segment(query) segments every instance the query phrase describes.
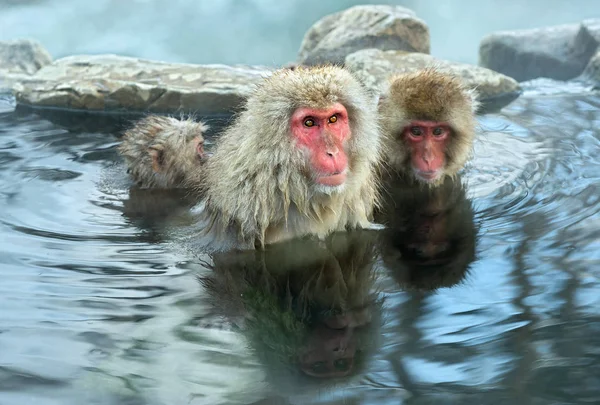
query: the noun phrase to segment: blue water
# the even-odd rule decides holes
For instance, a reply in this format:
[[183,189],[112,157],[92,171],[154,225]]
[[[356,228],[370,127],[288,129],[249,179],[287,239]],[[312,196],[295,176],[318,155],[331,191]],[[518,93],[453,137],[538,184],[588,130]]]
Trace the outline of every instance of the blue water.
[[[462,178],[463,188],[446,205],[430,200],[438,215],[436,221],[399,211],[398,219],[419,229],[438,229],[433,249],[452,242],[451,257],[424,267],[418,258],[424,248],[416,237],[365,233],[341,237],[327,245],[292,245],[290,250],[259,255],[213,258],[188,250],[182,241],[186,212],[164,196],[135,196],[123,185],[115,149],[120,131],[129,118],[87,117],[15,111],[8,96],[0,101],[0,404],[363,404],[428,404],[432,403],[517,404],[591,404],[600,402],[600,179],[600,97],[596,94],[522,97],[500,113],[483,116],[475,153]],[[311,378],[307,373],[327,374],[329,360],[338,373],[335,378]]]

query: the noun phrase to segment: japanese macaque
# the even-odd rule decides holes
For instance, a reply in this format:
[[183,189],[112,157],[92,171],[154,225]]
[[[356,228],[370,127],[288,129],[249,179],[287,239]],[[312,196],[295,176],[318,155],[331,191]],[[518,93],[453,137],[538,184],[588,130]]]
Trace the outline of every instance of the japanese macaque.
[[209,301],[214,312],[224,317],[246,338],[249,347],[263,366],[267,378],[278,394],[287,396],[294,391],[308,394],[307,388],[318,388],[332,380],[337,382],[362,374],[369,358],[381,341],[379,330],[381,323],[381,301],[373,284],[375,280],[373,269],[375,258],[374,247],[377,233],[367,229],[331,234],[323,240],[301,238],[267,246],[262,250],[220,252],[212,255],[212,271],[199,279],[205,289],[203,296]]
[[128,171],[140,187],[147,188],[160,188],[164,189],[185,187],[191,184],[198,183],[198,178],[201,173],[199,169],[206,159],[206,154],[204,150],[204,134],[208,128],[206,124],[189,119],[181,120],[170,117],[151,115],[137,122],[133,127],[126,131],[118,150],[125,160],[128,166]]
[[376,105],[356,79],[347,70],[331,66],[278,70],[259,84],[234,122],[218,139],[213,154],[204,166],[202,180],[197,189],[203,197],[201,206],[203,228],[215,235],[223,231],[236,237],[241,244],[256,247],[305,235],[323,237],[332,232],[346,229],[371,227],[370,218],[375,201],[377,188],[374,168],[378,162],[380,149]]
[[470,267],[476,257],[476,245],[478,229],[474,222],[474,213],[471,202],[467,197],[459,176],[454,178],[446,176],[438,187],[417,187],[407,184],[400,178],[395,182],[390,179],[384,185],[387,192],[383,199],[381,211],[376,219],[387,226],[380,234],[379,248],[384,264],[403,288],[429,290],[456,285],[466,276]]
[[445,178],[455,176],[459,170],[463,168],[472,151],[476,125],[475,113],[479,105],[475,91],[466,87],[460,78],[444,73],[432,68],[428,68],[417,72],[401,74],[392,77],[387,91],[381,96],[379,107],[383,141],[385,146],[385,161],[390,169],[403,174],[406,181],[435,186],[442,184]]

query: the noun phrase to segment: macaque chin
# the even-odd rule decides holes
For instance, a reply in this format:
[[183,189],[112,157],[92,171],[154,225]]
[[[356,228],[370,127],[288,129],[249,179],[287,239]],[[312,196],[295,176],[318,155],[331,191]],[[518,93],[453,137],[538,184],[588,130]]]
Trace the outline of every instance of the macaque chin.
[[196,122],[192,119],[180,120],[171,117],[155,116],[148,116],[138,122],[124,134],[122,142],[118,149],[125,160],[130,174],[141,188],[174,188],[187,187],[198,182],[197,178],[201,176],[200,167],[206,161],[207,155],[204,149],[204,134],[209,127],[201,122]]
[[446,176],[455,176],[464,166],[472,151],[476,122],[475,113],[479,105],[475,91],[466,87],[458,77],[431,68],[416,72],[397,75],[391,78],[389,88],[380,98],[379,108],[386,155],[385,160],[390,169],[404,174],[406,180],[434,186],[442,184]]

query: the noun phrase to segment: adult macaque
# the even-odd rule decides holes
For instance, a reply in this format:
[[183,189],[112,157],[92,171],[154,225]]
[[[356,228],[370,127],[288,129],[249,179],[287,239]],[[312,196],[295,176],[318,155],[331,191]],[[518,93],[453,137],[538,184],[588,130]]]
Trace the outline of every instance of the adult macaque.
[[381,211],[376,219],[387,226],[380,234],[379,246],[383,262],[403,288],[411,288],[429,290],[451,286],[461,281],[466,275],[476,256],[477,227],[474,222],[474,213],[471,202],[467,197],[459,176],[455,178],[446,177],[438,187],[417,187],[407,184],[399,177],[396,182],[388,178],[384,185],[387,192],[384,196]]
[[309,234],[322,237],[334,231],[371,227],[370,218],[376,198],[377,185],[374,170],[379,158],[379,135],[375,105],[355,78],[342,68],[331,66],[309,68],[300,66],[295,69],[280,69],[260,83],[233,124],[218,138],[213,155],[203,167],[203,176],[197,188],[203,198],[201,206],[203,228],[213,234],[225,231],[227,235],[234,235],[240,244],[255,247]]
[[373,285],[375,278],[373,267],[375,260],[374,248],[376,232],[358,230],[330,235],[321,241],[308,238],[295,239],[267,246],[262,250],[223,252],[212,254],[212,271],[199,278],[206,291],[202,295],[209,301],[214,312],[223,316],[246,338],[249,347],[263,366],[268,380],[280,395],[288,396],[293,391],[306,393],[307,388],[318,388],[332,380],[336,381],[360,374],[373,351],[380,342],[381,302]]
[[118,149],[128,165],[128,171],[141,188],[180,188],[197,182],[200,175],[200,166],[204,163],[206,156],[204,149],[204,134],[208,128],[206,124],[189,119],[180,120],[170,117],[151,115],[140,120],[131,128],[125,132],[122,142]]
[[459,78],[430,68],[416,72],[397,75],[391,78],[389,89],[380,99],[379,111],[386,156],[385,161],[391,169],[402,174],[408,182],[418,182],[436,186],[442,184],[445,178],[455,176],[464,165],[472,151],[476,123],[475,112],[479,105],[475,91],[466,87]]

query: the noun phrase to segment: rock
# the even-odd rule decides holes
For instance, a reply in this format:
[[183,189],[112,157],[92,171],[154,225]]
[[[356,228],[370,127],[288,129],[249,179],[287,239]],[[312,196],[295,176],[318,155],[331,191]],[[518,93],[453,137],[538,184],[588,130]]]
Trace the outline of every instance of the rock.
[[270,73],[269,68],[245,66],[174,64],[113,55],[89,55],[64,57],[41,69],[29,79],[14,86],[15,95],[18,103],[38,107],[53,107],[86,110],[116,111],[120,110],[164,113],[181,112],[200,112],[204,114],[226,114],[239,105],[252,89],[252,84]]
[[585,79],[593,81],[597,86],[600,86],[600,49],[592,58],[588,64],[582,76]]
[[337,13],[326,16],[314,24],[306,33],[300,48],[298,59],[298,64],[312,65],[329,62],[341,64],[347,55],[359,50],[369,48],[375,48],[383,50],[401,50],[413,52],[430,53],[430,43],[429,30],[425,22],[418,18],[412,10],[398,6],[374,5],[363,5],[353,7]]
[[22,74],[31,75],[38,71],[42,67],[52,62],[50,54],[43,48],[41,44],[36,41],[22,39],[11,41],[0,41],[0,78],[4,75],[13,74],[18,75]]
[[463,79],[469,86],[476,87],[482,104],[481,113],[501,108],[517,98],[520,93],[520,86],[515,80],[499,73],[478,66],[439,60],[429,55],[399,51],[383,51],[376,49],[369,49],[356,52],[346,57],[345,64],[365,85],[368,89],[375,93],[379,93],[386,84],[391,74],[410,72],[432,66],[444,71],[455,74]]
[[10,93],[13,87],[18,83],[27,80],[31,77],[29,75],[20,73],[8,73],[0,71],[0,92],[6,92]]
[[479,50],[479,64],[483,66],[522,81],[543,77],[559,80],[570,80],[580,75],[600,44],[600,19],[589,19],[580,24],[570,24],[534,29],[498,32],[487,36],[481,42]]
[[0,41],[0,90],[10,90],[14,83],[27,79],[29,75],[33,74],[42,67],[50,63],[52,59],[49,53],[36,41],[22,39],[11,41]]

